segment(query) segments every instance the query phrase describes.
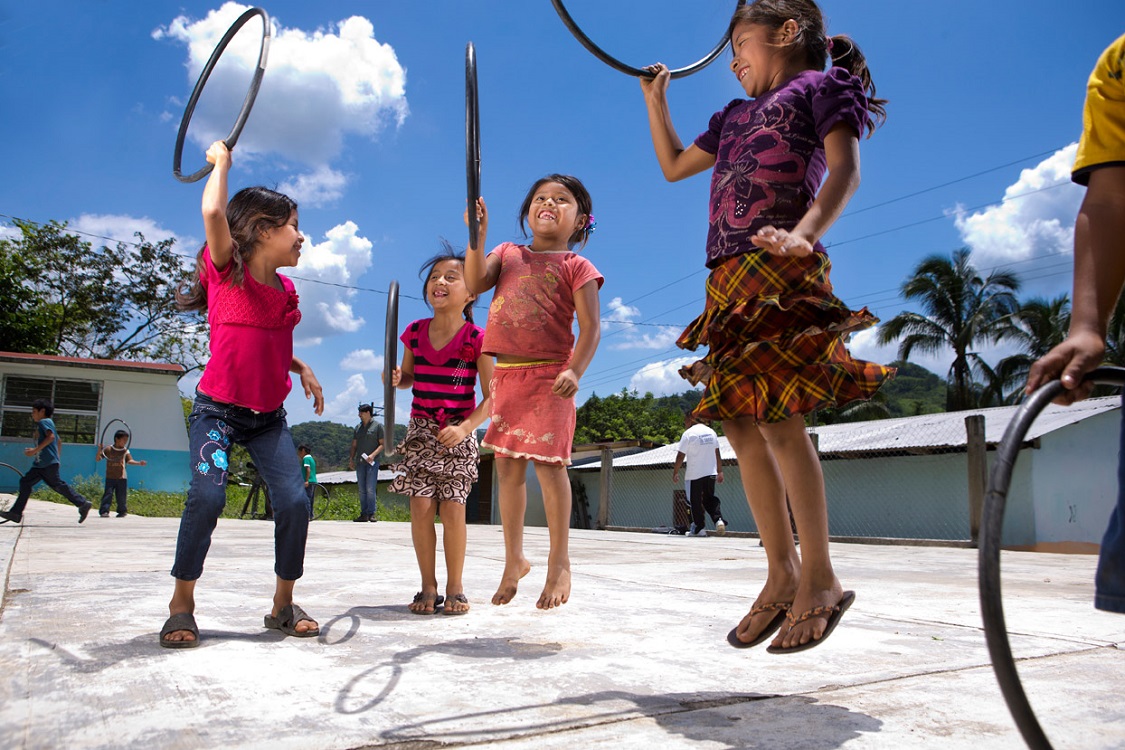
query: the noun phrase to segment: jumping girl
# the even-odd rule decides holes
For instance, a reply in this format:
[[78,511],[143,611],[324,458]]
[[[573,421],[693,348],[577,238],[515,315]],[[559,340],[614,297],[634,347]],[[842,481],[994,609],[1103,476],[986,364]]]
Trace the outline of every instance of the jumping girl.
[[[825,489],[817,454],[805,430],[803,415],[816,409],[871,397],[894,370],[850,357],[843,336],[878,322],[866,309],[854,313],[833,295],[829,278],[830,262],[819,240],[839,216],[859,183],[858,137],[885,118],[884,100],[878,99],[865,60],[855,43],[846,36],[827,37],[821,12],[813,0],[759,0],[736,10],[732,22],[732,72],[749,99],[736,99],[712,116],[708,129],[685,149],[672,125],[667,102],[668,70],[662,63],[649,67],[656,77],[641,81],[656,155],[666,179],[678,181],[712,168],[705,310],[678,338],[681,348],[710,347],[707,356],[680,372],[693,384],[706,383],[705,393],[694,413],[701,419],[719,419],[736,453],[746,494],[769,561],[767,580],[754,605],[727,638],[736,647],[756,646],[781,629],[768,651],[791,652],[811,648],[827,638],[855,597],[837,579],[830,560]],[[797,555],[786,506],[788,495],[802,548]],[[834,67],[824,70],[829,54]]]
[[[492,604],[510,603],[531,566],[523,554],[523,526],[526,507],[526,473],[528,461],[532,461],[542,490],[550,541],[546,581],[536,605],[541,610],[559,606],[568,600],[571,588],[568,540],[572,494],[567,472],[576,419],[574,398],[581,378],[592,359],[600,339],[599,289],[604,279],[591,262],[572,251],[585,245],[594,226],[591,197],[576,177],[553,174],[538,180],[526,195],[519,213],[520,228],[530,227],[532,239],[528,246],[505,242],[483,257],[488,214],[483,199],[476,208],[481,223],[479,245],[467,250],[466,279],[469,289],[478,295],[495,287],[484,342],[484,353],[495,355],[497,362],[491,389],[491,423],[481,445],[495,449],[501,517],[505,542],[505,568]],[[579,328],[577,343],[571,329],[576,315]]]
[[283,403],[291,387],[290,371],[299,375],[306,397],[313,397],[316,414],[323,413],[323,393],[312,369],[293,356],[293,330],[301,317],[293,284],[276,270],[297,265],[303,238],[298,229],[297,205],[289,197],[262,187],[244,188],[226,203],[231,154],[222,140],[210,146],[206,159],[215,166],[203,191],[202,207],[206,241],[197,258],[197,277],[188,291],[177,292],[177,301],[184,310],[208,310],[211,357],[200,380],[189,424],[191,478],[180,526],[172,575],[176,578],[167,621],[160,634],[161,647],[190,648],[199,645],[199,632],[194,619],[194,594],[216,523],[225,505],[229,458],[234,442],[245,446],[268,488],[274,511],[276,584],[272,609],[264,618],[265,626],[300,638],[318,635],[318,624],[293,602],[294,583],[302,575],[309,519],[302,469],[287,423]]
[[[413,388],[413,399],[406,439],[397,451],[404,457],[397,468],[404,472],[394,478],[389,491],[410,496],[412,537],[423,585],[408,608],[415,614],[435,614],[444,599],[437,594],[435,515],[441,515],[447,576],[443,613],[449,615],[467,614],[471,606],[463,591],[462,577],[466,548],[466,500],[478,474],[479,453],[475,431],[486,419],[489,411],[489,383],[493,374],[493,357],[482,354],[483,330],[472,323],[472,306],[477,297],[465,285],[465,258],[446,246],[446,250],[423,265],[423,297],[434,312],[433,317],[412,322],[401,336],[404,348],[401,366],[393,370],[392,382],[397,388]],[[479,405],[474,402],[478,372],[484,397]]]

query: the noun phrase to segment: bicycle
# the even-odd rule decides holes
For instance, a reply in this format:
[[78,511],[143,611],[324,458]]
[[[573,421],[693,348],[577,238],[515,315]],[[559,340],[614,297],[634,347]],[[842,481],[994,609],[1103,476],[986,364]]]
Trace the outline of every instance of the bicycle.
[[[250,488],[238,518],[246,518],[248,511],[251,519],[273,520],[273,514],[268,487],[252,463],[248,462],[245,467],[254,473],[252,482],[248,484],[240,481],[238,485]],[[310,520],[319,520],[327,513],[330,503],[330,494],[327,487],[314,482],[311,486],[312,494],[309,504]],[[264,502],[263,513],[258,514],[259,499],[261,495]]]

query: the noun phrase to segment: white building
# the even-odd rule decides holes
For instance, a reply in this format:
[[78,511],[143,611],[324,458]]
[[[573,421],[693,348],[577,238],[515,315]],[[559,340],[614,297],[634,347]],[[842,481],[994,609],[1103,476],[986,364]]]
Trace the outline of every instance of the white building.
[[22,451],[34,441],[34,425],[31,419],[31,403],[38,398],[50,398],[55,406],[54,420],[60,439],[61,476],[68,482],[79,476],[104,476],[104,463],[96,463],[97,444],[105,431],[105,443],[112,443],[114,432],[126,425],[132,434],[131,451],[135,459],[148,461],[147,466],[129,466],[128,471],[130,487],[176,492],[185,490],[189,480],[187,431],[177,381],[184,371],[180,365],[101,360],[0,352],[0,462],[15,468],[16,472],[0,466],[0,492],[16,492],[19,476],[32,462]]

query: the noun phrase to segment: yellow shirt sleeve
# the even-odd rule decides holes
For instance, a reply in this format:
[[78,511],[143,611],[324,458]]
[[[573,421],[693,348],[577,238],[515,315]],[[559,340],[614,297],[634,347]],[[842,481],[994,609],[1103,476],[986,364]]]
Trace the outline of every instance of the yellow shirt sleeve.
[[1072,174],[1073,181],[1083,185],[1088,184],[1090,173],[1098,168],[1113,165],[1125,165],[1125,53],[1125,34],[1110,45],[1102,54],[1089,78],[1083,116],[1083,129]]

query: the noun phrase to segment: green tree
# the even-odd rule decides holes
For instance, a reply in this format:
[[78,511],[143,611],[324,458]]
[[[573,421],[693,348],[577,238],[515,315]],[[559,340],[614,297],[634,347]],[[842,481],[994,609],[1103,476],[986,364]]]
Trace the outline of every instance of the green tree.
[[[632,440],[645,440],[663,444],[678,441],[683,430],[684,418],[679,397],[666,397],[658,400],[651,392],[639,397],[636,391],[623,390],[619,393],[603,398],[593,395],[577,410],[575,444]],[[697,395],[692,402],[693,407],[698,401]]]
[[963,248],[954,252],[951,259],[936,254],[923,259],[900,289],[903,297],[920,305],[924,313],[903,312],[879,328],[878,339],[881,344],[899,341],[898,357],[906,361],[913,351],[935,354],[951,348],[955,357],[948,373],[947,409],[953,411],[971,408],[978,403],[978,392],[973,379],[973,366],[984,363],[976,349],[986,343],[994,344],[1013,334],[1010,318],[1019,307],[1015,295],[1020,285],[1018,277],[1010,272],[996,270],[983,279],[971,262],[971,250]]
[[981,405],[1000,405],[1017,403],[1022,396],[1028,373],[1032,364],[1065,339],[1070,323],[1070,298],[1064,294],[1051,299],[1036,297],[1021,303],[1018,310],[1009,318],[1006,338],[1018,344],[1023,351],[1000,360],[994,368],[981,361],[974,366],[977,379],[980,383]]
[[151,244],[138,232],[136,243],[121,243],[95,251],[91,244],[66,231],[66,224],[53,221],[43,225],[15,219],[21,236],[0,240],[0,290],[20,290],[15,314],[5,313],[0,323],[7,346],[18,351],[93,358],[175,362],[190,370],[198,368],[206,347],[205,320],[200,314],[182,314],[175,308],[173,291],[190,277],[191,270],[172,252],[173,239]]

